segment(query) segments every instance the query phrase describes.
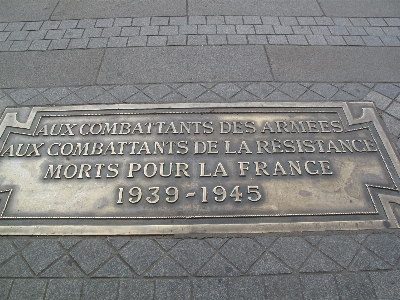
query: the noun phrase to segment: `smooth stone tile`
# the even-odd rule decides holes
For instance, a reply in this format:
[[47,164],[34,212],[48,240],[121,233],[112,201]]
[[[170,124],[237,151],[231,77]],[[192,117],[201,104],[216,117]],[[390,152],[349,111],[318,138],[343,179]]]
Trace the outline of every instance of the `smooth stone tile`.
[[125,84],[171,82],[204,82],[227,81],[268,81],[272,80],[263,46],[232,46],[210,47],[184,46],[181,47],[139,48],[117,49],[107,49],[99,75],[97,84]]
[[59,299],[77,300],[81,298],[80,296],[81,292],[82,284],[83,283],[81,279],[51,279],[48,284],[45,299],[48,300],[61,300]]
[[265,299],[264,294],[264,289],[263,285],[264,285],[262,278],[258,277],[239,277],[237,278],[233,278],[229,279],[229,299],[235,300],[238,299]]
[[98,49],[94,50],[68,50],[56,51],[38,52],[34,51],[13,53],[9,52],[0,53],[0,63],[1,67],[0,78],[0,88],[30,87],[66,86],[77,85],[90,85],[95,84],[95,80],[104,50]]
[[398,299],[400,292],[400,271],[392,271],[388,272],[376,272],[370,273],[370,277],[378,299]]
[[188,0],[188,15],[256,15],[279,16],[321,16],[322,12],[315,0],[304,0],[300,1],[296,0]]
[[336,280],[341,299],[345,300],[368,299],[376,299],[373,288],[368,278],[367,273],[350,273],[346,274],[336,274]]
[[162,300],[177,299],[190,299],[191,293],[191,282],[187,279],[162,279],[156,281],[155,297],[154,299]]
[[9,293],[10,289],[12,285],[12,280],[10,279],[0,279],[0,299],[7,299],[7,297]]
[[273,300],[288,300],[303,299],[301,292],[301,288],[299,278],[296,276],[270,276],[264,277],[265,283],[265,293],[266,299]]
[[181,16],[186,15],[186,0],[176,0],[172,1],[168,0],[116,0],[112,1],[104,0],[87,0],[83,1],[79,0],[60,0],[60,1],[51,17],[53,20],[70,19],[98,18],[119,17],[131,17],[154,16]]
[[208,299],[212,300],[217,299],[228,299],[227,290],[227,280],[220,278],[195,278],[193,281],[193,299]]
[[[12,289],[10,293],[9,300],[32,299],[30,300],[39,299],[44,299],[45,290],[46,286],[46,280],[40,279],[16,279],[13,284]],[[0,298],[5,300],[6,298]]]
[[323,299],[328,300],[332,299],[333,300],[338,300],[339,298],[337,292],[333,275],[329,274],[314,274],[312,275],[300,276],[303,287],[304,300]]
[[372,0],[320,0],[319,2],[323,11],[327,16],[334,17],[400,17],[400,6],[398,0],[378,0],[380,1]]
[[103,300],[117,299],[118,284],[118,280],[100,279],[89,279],[84,281],[81,299],[84,300],[90,299]]
[[118,300],[131,300],[154,299],[154,285],[155,285],[154,281],[146,280],[136,280],[120,279],[119,291],[118,296]]
[[293,81],[316,82],[396,82],[400,81],[400,52],[398,48],[376,47],[348,47],[312,46],[303,47],[299,46],[266,46],[268,56],[271,63],[272,72],[276,81]]
[[47,20],[50,16],[53,10],[57,4],[58,0],[15,0],[11,1],[7,0],[0,0],[0,21],[3,22],[30,21],[38,21]]

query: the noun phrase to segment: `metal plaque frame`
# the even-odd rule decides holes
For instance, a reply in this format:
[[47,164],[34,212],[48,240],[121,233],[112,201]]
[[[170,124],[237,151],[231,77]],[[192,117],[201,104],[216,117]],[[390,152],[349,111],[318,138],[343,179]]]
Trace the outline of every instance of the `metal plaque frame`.
[[[50,216],[8,215],[8,206],[13,200],[13,187],[3,186],[0,175],[0,234],[5,235],[109,235],[190,234],[228,234],[303,231],[378,229],[399,228],[400,198],[400,166],[397,152],[392,145],[373,103],[369,102],[271,102],[267,103],[253,102],[240,103],[209,103],[139,104],[126,104],[17,108],[7,108],[0,119],[0,154],[5,152],[5,145],[11,136],[32,136],[37,131],[42,118],[47,117],[57,118],[70,117],[82,118],[96,116],[127,116],[134,117],[143,114],[174,115],[195,113],[206,115],[227,113],[236,114],[288,113],[297,114],[324,114],[335,113],[345,125],[347,131],[366,129],[370,132],[377,147],[377,151],[391,182],[390,186],[364,183],[371,202],[372,210],[344,212],[301,213],[255,214],[217,214],[203,215],[189,214],[158,216],[98,216],[94,215],[82,216]],[[3,160],[9,159],[3,155],[0,159],[0,171]],[[7,173],[2,175],[7,179]]]

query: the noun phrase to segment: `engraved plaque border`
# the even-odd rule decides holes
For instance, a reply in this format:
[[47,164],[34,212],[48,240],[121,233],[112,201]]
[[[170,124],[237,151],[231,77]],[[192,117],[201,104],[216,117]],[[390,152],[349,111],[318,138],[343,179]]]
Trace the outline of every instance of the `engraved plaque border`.
[[[202,234],[221,233],[226,234],[301,231],[370,229],[399,228],[399,224],[391,205],[395,204],[400,205],[400,198],[381,199],[376,191],[373,196],[370,190],[379,189],[381,194],[388,190],[398,192],[400,168],[398,156],[386,135],[385,130],[372,102],[303,102],[299,103],[287,102],[276,102],[262,103],[258,102],[242,103],[196,103],[156,104],[132,104],[96,105],[24,108],[25,116],[20,108],[7,108],[0,119],[0,139],[4,141],[1,147],[5,144],[10,134],[15,133],[23,135],[30,131],[35,132],[34,125],[39,126],[40,118],[48,116],[57,116],[128,115],[138,115],[143,114],[143,110],[150,111],[155,110],[147,114],[156,114],[158,110],[171,110],[160,114],[198,113],[190,109],[199,110],[200,109],[211,110],[204,113],[216,113],[211,109],[245,109],[247,113],[260,113],[257,109],[267,108],[275,112],[291,112],[331,113],[336,109],[340,119],[342,114],[346,119],[343,123],[350,125],[358,125],[369,122],[373,124],[386,153],[379,152],[382,159],[396,189],[365,184],[375,211],[340,213],[294,214],[238,215],[208,216],[201,218],[218,218],[233,219],[251,217],[277,217],[310,216],[327,217],[333,215],[371,215],[382,214],[386,217],[378,220],[336,221],[325,220],[308,222],[269,222],[238,224],[234,222],[218,224],[175,224],[123,225],[50,225],[39,224],[25,225],[2,225],[1,221],[8,219],[140,219],[194,219],[198,216],[146,217],[10,217],[4,216],[8,202],[12,196],[12,189],[0,190],[0,194],[6,194],[7,198],[0,205],[0,234],[5,235],[112,235],[183,234],[198,233]],[[374,200],[377,196],[382,207],[380,213]],[[367,129],[371,130],[370,125],[353,130]],[[125,113],[124,110],[138,110],[134,113]],[[188,110],[183,112],[174,112],[173,109]],[[19,120],[25,117],[25,122]],[[37,114],[42,114],[38,119]]]

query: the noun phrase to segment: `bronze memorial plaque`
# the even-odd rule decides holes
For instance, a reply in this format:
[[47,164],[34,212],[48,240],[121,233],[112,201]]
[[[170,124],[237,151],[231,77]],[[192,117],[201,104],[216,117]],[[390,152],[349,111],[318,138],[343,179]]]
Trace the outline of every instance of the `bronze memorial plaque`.
[[100,235],[127,234],[245,233],[255,233],[276,231],[398,228],[400,211],[399,179],[400,169],[398,157],[385,132],[373,104],[336,102],[312,103],[265,103],[136,105],[114,105],[14,108],[6,109],[0,121],[0,235],[21,234],[28,235],[71,234]]

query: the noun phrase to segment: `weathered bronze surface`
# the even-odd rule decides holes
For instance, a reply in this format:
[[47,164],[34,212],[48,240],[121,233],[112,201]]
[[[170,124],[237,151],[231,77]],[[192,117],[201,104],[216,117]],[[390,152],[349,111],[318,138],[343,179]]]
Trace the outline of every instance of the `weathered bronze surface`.
[[400,169],[398,158],[389,141],[371,103],[245,103],[223,104],[125,105],[46,107],[7,109],[1,118],[0,129],[0,234],[147,234],[190,233],[231,233],[308,230],[387,228],[398,228],[397,212],[400,199],[398,188]]

